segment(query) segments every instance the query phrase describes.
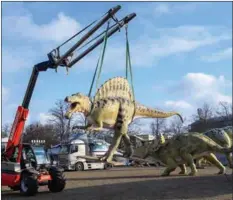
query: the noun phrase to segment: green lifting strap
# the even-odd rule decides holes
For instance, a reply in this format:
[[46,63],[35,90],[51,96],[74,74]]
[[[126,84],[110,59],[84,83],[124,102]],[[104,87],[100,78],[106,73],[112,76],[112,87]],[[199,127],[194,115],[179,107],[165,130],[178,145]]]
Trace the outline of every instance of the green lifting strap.
[[96,86],[98,90],[98,84],[100,77],[100,76],[102,69],[104,57],[106,51],[107,39],[108,39],[107,34],[109,28],[110,22],[109,20],[108,23],[107,28],[104,40],[103,53],[102,51],[101,61],[99,69],[98,78],[97,76]]
[[133,82],[133,76],[131,62],[129,46],[128,35],[128,26],[126,23],[125,27],[126,39],[126,79],[128,79],[128,70],[130,74],[131,84],[131,85],[133,96],[134,101],[135,99],[134,91]]
[[[95,71],[93,77],[89,92],[88,96],[89,96],[90,99],[94,83],[97,73],[98,70],[98,76],[96,82],[96,86],[98,89],[98,84],[100,76],[102,69],[104,57],[106,49],[107,39],[108,39],[107,34],[107,33],[109,29],[110,22],[108,20],[108,23],[104,39],[104,42],[103,49],[98,60]],[[100,59],[101,59],[101,63],[100,63]],[[100,65],[99,67],[99,62],[100,64]]]

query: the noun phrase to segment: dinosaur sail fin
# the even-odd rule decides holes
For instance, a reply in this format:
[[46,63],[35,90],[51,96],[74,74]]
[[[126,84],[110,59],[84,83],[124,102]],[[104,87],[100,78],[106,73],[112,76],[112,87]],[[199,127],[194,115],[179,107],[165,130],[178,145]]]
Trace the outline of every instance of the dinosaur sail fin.
[[124,77],[115,77],[108,80],[102,85],[100,87],[97,91],[93,99],[93,102],[103,99],[111,97],[119,97],[131,100],[133,101],[133,98],[132,91],[128,82]]

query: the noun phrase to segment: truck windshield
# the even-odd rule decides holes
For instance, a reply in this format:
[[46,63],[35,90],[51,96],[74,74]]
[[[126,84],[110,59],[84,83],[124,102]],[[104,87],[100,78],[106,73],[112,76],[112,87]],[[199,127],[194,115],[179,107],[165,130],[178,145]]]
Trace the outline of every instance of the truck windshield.
[[106,144],[100,143],[95,143],[90,145],[91,151],[107,151],[108,150],[108,146]]
[[61,148],[60,153],[64,154],[68,154],[70,151],[70,145],[62,145]]

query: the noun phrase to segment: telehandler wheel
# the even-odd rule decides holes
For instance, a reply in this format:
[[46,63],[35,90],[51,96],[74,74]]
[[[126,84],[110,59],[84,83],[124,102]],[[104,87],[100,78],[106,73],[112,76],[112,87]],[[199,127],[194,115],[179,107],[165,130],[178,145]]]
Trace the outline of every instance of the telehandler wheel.
[[52,192],[60,192],[65,188],[66,182],[64,175],[62,171],[55,167],[54,167],[50,169],[49,173],[52,179],[53,180],[48,181],[48,187],[51,193]]
[[38,191],[38,183],[37,178],[35,174],[27,173],[22,173],[21,176],[20,187],[20,191],[22,195],[28,196],[32,196],[36,195],[36,194]]
[[81,162],[77,162],[75,165],[75,171],[83,171],[84,169],[83,163]]

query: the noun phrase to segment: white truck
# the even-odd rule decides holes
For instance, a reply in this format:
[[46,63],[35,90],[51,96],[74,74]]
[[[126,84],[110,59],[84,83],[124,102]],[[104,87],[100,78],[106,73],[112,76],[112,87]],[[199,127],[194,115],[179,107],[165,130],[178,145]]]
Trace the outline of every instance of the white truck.
[[[58,165],[66,170],[74,170],[79,171],[95,169],[107,169],[111,167],[111,166],[103,162],[99,162],[82,158],[78,157],[81,156],[92,156],[99,157],[104,155],[107,151],[110,144],[109,144],[102,140],[92,140],[74,139],[69,142],[65,144],[61,144],[61,149],[58,155]],[[122,154],[118,152],[114,155],[119,154],[117,155],[122,155]],[[124,160],[121,165],[125,165]]]

